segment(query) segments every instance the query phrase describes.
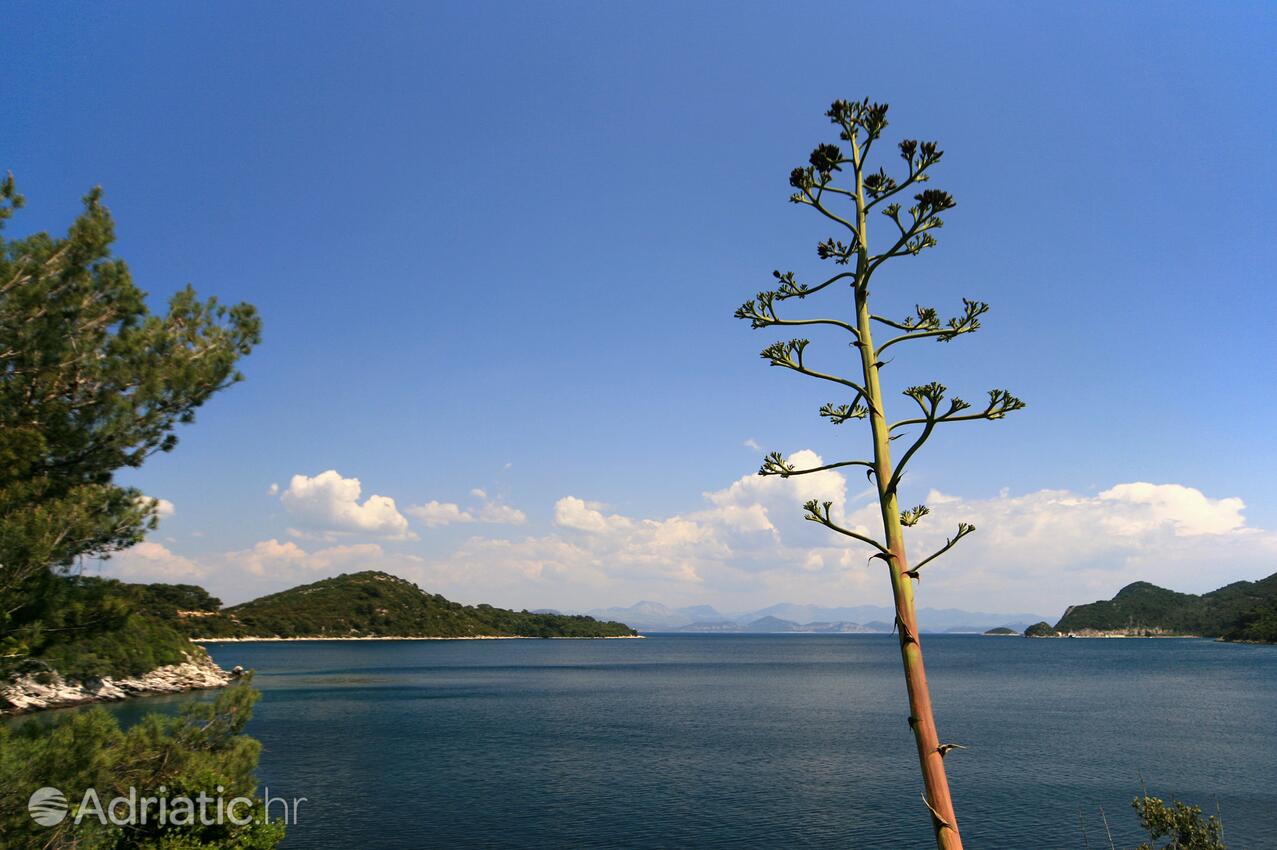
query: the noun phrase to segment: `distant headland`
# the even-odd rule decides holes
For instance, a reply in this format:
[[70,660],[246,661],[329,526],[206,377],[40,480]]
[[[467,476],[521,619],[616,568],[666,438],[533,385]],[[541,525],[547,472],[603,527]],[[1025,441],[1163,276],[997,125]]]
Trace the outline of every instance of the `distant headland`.
[[1054,626],[1045,621],[1034,624],[1024,631],[1027,637],[1209,637],[1232,642],[1277,643],[1277,573],[1258,581],[1238,581],[1202,595],[1175,592],[1146,582],[1135,582],[1123,588],[1111,599],[1069,607]]

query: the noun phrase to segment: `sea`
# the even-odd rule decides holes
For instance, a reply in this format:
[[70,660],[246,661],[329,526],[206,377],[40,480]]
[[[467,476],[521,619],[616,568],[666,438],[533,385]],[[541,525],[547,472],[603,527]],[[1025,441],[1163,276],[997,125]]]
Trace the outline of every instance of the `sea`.
[[[533,640],[228,643],[208,646],[220,665],[252,668],[263,697],[247,730],[263,743],[258,776],[272,798],[296,805],[284,850],[413,850],[433,848],[925,848],[934,846],[923,800],[896,640],[884,635],[653,635],[641,640]],[[973,850],[1132,849],[1144,838],[1130,801],[1142,794],[1184,800],[1220,816],[1231,848],[1277,849],[1277,647],[1227,644],[1197,639],[1031,639],[956,635],[922,636],[942,741],[964,745],[946,760],[965,845]],[[171,710],[195,696],[143,699],[111,707],[125,722],[150,709]]]

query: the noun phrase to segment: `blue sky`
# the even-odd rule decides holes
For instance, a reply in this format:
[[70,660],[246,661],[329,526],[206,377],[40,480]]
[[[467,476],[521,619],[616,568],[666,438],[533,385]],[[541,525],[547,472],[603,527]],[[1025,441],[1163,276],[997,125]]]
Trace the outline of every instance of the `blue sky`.
[[[451,596],[523,607],[628,604],[642,597],[743,608],[778,601],[882,602],[886,579],[795,518],[802,493],[748,490],[759,450],[813,451],[830,460],[863,452],[863,432],[833,429],[814,415],[826,390],[764,365],[756,352],[775,338],[730,316],[778,268],[816,275],[815,241],[831,234],[810,212],[788,204],[787,172],[831,134],[822,113],[836,96],[890,101],[890,137],[936,138],[947,153],[933,184],[958,197],[935,251],[885,268],[874,294],[881,312],[904,315],[917,302],[951,308],[970,296],[993,304],[982,333],[946,346],[913,347],[890,366],[889,389],[938,378],[971,398],[1005,385],[1030,404],[1008,421],[958,427],[928,445],[906,492],[982,518],[984,541],[953,557],[923,604],[1047,611],[1108,594],[1137,577],[1196,591],[1277,570],[1272,309],[1274,159],[1277,10],[1264,3],[1021,4],[327,3],[108,5],[23,3],[6,6],[0,166],[14,171],[29,207],[8,231],[65,230],[85,189],[101,183],[118,223],[118,252],[157,302],[182,285],[261,308],[266,341],[243,366],[248,380],[209,404],[177,449],[126,480],[175,505],[146,549],[113,562],[117,575],[197,579],[230,600],[361,566],[385,566]],[[845,496],[848,516],[865,503],[857,479],[821,482]]]

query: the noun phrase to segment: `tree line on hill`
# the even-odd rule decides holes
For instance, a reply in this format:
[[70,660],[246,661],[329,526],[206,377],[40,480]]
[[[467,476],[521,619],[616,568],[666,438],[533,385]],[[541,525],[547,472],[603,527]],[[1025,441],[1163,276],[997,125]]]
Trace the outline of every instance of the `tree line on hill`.
[[1146,582],[1136,582],[1123,588],[1111,599],[1070,607],[1054,626],[1044,622],[1033,625],[1025,633],[1030,637],[1040,637],[1091,631],[1159,635],[1190,635],[1221,638],[1228,641],[1277,643],[1277,573],[1257,581],[1238,581],[1202,595],[1175,592]]
[[440,595],[427,593],[411,582],[383,572],[365,571],[324,579],[227,608],[201,588],[191,585],[150,585],[142,588],[144,610],[188,636],[200,638],[411,637],[484,637],[585,638],[634,636],[637,632],[622,623],[600,621],[588,616],[508,610],[485,604],[471,606],[452,601]]

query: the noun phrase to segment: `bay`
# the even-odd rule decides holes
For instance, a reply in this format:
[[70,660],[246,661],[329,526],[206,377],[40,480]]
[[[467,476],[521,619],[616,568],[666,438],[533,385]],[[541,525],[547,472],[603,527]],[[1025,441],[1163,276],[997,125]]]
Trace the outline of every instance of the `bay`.
[[[263,696],[248,730],[264,744],[258,775],[273,797],[304,797],[284,850],[468,847],[923,848],[932,846],[911,737],[895,638],[869,635],[653,635],[644,640],[309,642],[210,645],[218,663],[255,669]],[[1223,814],[1226,839],[1233,848],[1272,848],[1268,822],[1277,810],[1277,648],[1191,640],[1054,640],[932,635],[923,637],[942,739],[965,745],[946,760],[966,845],[990,849],[1109,847],[1099,809],[1104,808],[1118,848],[1141,841],[1130,802],[1145,782],[1150,795],[1179,797]],[[124,719],[183,699],[167,697],[115,706]]]

